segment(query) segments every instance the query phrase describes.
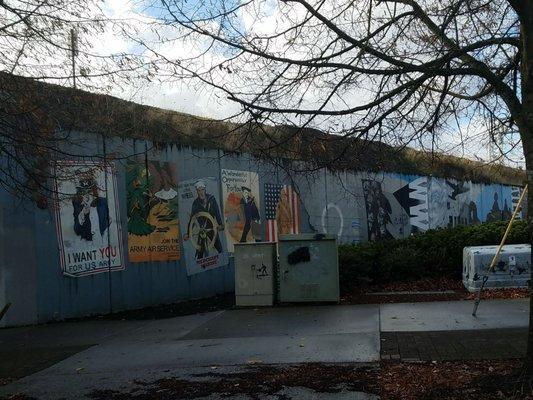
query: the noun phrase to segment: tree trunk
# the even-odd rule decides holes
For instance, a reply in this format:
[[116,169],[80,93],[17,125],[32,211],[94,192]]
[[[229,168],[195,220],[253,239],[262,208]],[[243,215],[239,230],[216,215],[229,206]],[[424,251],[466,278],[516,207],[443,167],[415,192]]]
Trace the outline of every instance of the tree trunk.
[[[529,378],[533,378],[533,295],[533,285],[530,277],[529,286],[530,304],[529,321],[529,325],[526,357],[524,362],[525,364],[525,369]],[[533,250],[533,181],[532,183],[529,173],[528,175],[528,182],[527,205],[527,219],[529,230],[530,243]],[[530,171],[530,166],[526,168]],[[533,251],[532,253],[532,262],[533,260]],[[529,164],[527,161],[525,165]],[[529,266],[533,265],[531,262]]]
[[[533,1],[523,1],[518,11],[521,27],[520,31],[522,48],[521,69],[521,83],[522,107],[520,114],[516,120],[519,128],[525,158],[528,188],[527,209],[527,219],[529,230],[530,242],[533,249],[533,9],[532,5]],[[533,378],[533,285],[530,278],[529,288],[530,300],[530,307],[529,328],[526,358],[524,362],[526,371],[529,378]]]

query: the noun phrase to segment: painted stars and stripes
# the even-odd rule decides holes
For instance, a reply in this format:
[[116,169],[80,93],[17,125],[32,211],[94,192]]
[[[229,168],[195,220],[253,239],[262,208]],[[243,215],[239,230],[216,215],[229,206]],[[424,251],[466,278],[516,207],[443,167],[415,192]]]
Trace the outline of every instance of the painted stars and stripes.
[[278,238],[278,234],[295,234],[299,233],[300,219],[299,197],[291,185],[271,184],[266,183],[264,192],[265,200],[266,237],[266,241],[271,242],[276,242]]

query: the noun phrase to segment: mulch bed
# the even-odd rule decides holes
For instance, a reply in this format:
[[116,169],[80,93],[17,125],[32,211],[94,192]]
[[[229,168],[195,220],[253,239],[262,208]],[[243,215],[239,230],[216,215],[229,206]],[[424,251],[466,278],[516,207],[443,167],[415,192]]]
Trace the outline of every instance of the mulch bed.
[[[497,400],[508,399],[533,400],[533,392],[521,383],[522,361],[517,359],[496,360],[449,362],[423,362],[417,363],[383,362],[379,365],[338,365],[314,363],[283,367],[267,366],[253,366],[241,373],[218,373],[215,367],[208,373],[198,374],[189,380],[174,378],[161,379],[154,382],[135,382],[138,387],[128,392],[105,390],[94,391],[88,396],[95,400],[150,400],[195,399],[211,395],[223,398],[240,395],[256,400],[267,395],[274,395],[283,400],[289,399],[278,392],[288,387],[301,387],[311,389],[319,393],[334,393],[342,391],[363,392],[378,395],[384,400]],[[31,398],[18,394],[7,398],[13,400],[27,400]]]
[[8,384],[15,380],[14,378],[0,378],[0,386],[3,386]]
[[512,399],[529,400],[533,399],[533,394],[530,388],[526,390],[520,383],[521,367],[521,360],[500,360],[496,361],[489,361],[406,363],[384,362],[381,366],[380,377],[382,400],[491,400]]
[[286,387],[305,387],[320,393],[332,393],[344,390],[364,392],[379,395],[382,400],[497,400],[508,399],[533,400],[533,393],[529,390],[525,391],[519,381],[521,370],[521,361],[515,359],[492,361],[403,363],[395,362],[382,362],[380,366],[333,365],[327,364],[309,364],[280,368],[269,366],[254,366],[244,373],[230,374],[211,373],[196,375],[210,380],[161,379],[150,384],[139,382],[141,389],[126,393],[111,391],[95,391],[89,396],[95,400],[123,400],[132,399],[139,400],[194,399],[216,394],[223,398],[236,395],[245,395],[252,399],[259,399],[261,395],[274,395]]
[[261,395],[273,395],[286,387],[304,387],[319,392],[339,392],[343,390],[357,391],[378,394],[380,390],[378,380],[380,369],[376,366],[339,365],[331,365],[311,363],[281,368],[270,366],[252,366],[246,372],[228,374],[213,372],[195,375],[199,380],[187,380],[172,378],[158,380],[152,383],[137,382],[141,390],[124,393],[109,390],[95,391],[88,396],[96,400],[123,400],[130,399],[141,400],[194,399],[216,394],[222,398],[237,395],[246,395],[252,399],[259,399]]
[[[341,304],[367,304],[390,303],[420,302],[439,301],[473,300],[477,297],[477,293],[470,293],[464,287],[461,281],[447,278],[439,278],[437,279],[424,279],[407,282],[397,282],[382,284],[362,285],[353,289],[342,295],[341,300]],[[529,291],[526,287],[516,289],[498,289],[484,290],[482,299],[512,299],[525,298],[529,297]],[[440,292],[438,293],[415,293],[418,292],[431,292]],[[392,292],[389,294],[382,294],[385,292]]]

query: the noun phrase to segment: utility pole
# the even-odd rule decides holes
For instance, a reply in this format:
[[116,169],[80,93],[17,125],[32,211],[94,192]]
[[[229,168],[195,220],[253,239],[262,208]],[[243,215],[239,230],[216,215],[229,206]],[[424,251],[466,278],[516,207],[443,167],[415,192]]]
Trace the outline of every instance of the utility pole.
[[73,87],[76,88],[76,67],[75,65],[76,57],[78,54],[78,38],[77,33],[73,27],[70,32],[70,43],[71,55],[72,69]]
[[491,116],[489,129],[490,131],[490,137],[491,139],[489,145],[489,162],[497,162],[502,163],[501,158],[503,150],[504,142],[504,132],[502,128],[494,123],[493,119]]

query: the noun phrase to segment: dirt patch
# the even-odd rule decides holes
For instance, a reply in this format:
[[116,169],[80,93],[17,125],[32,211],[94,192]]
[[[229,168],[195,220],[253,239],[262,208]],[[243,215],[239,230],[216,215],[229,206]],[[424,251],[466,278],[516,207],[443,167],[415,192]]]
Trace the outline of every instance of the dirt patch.
[[378,394],[379,390],[378,377],[378,366],[337,365],[329,365],[312,363],[280,368],[269,366],[251,366],[247,371],[238,373],[218,373],[214,371],[209,373],[195,375],[196,380],[186,380],[175,378],[162,379],[151,383],[136,382],[143,390],[137,390],[127,393],[123,393],[106,390],[93,392],[88,396],[96,400],[119,400],[134,399],[139,400],[194,399],[215,394],[225,397],[236,395],[246,395],[253,399],[258,399],[260,395],[274,394],[286,387],[304,387],[319,392],[338,392],[342,390],[359,391]]
[[[341,299],[341,304],[367,304],[390,303],[420,302],[439,301],[473,300],[477,297],[477,293],[470,293],[464,287],[461,281],[447,278],[439,278],[437,279],[424,279],[407,282],[395,282],[386,284],[368,285],[363,285],[344,294]],[[529,291],[526,287],[516,289],[502,289],[484,290],[482,299],[512,299],[525,298],[529,297]]]
[[[503,289],[487,290],[483,291],[482,295],[482,299],[510,299],[529,298],[529,288],[516,288],[514,289]],[[472,300],[477,298],[477,293],[468,293],[466,300]]]
[[111,314],[68,319],[65,321],[106,320],[146,320],[170,318],[208,312],[230,309],[235,307],[235,297],[234,293],[227,293],[207,298],[183,301],[171,304],[160,305],[138,309],[115,312]]
[[124,311],[104,316],[105,319],[143,320],[150,319],[161,319],[207,312],[229,309],[235,306],[235,295],[231,293],[203,299],[185,301],[168,305],[163,305],[135,310]]
[[81,345],[79,346],[64,346],[33,348],[18,348],[6,351],[4,350],[0,351],[0,386],[5,385],[15,380],[42,370],[51,366],[69,357],[90,347],[90,345]]
[[427,302],[440,301],[448,301],[465,300],[465,296],[460,293],[427,294],[419,294],[415,293],[409,294],[371,295],[363,291],[359,293],[354,293],[344,296],[341,301],[342,304],[374,304],[397,303]]
[[461,281],[448,278],[436,278],[432,279],[422,279],[405,282],[394,282],[383,284],[379,284],[370,286],[371,290],[384,292],[391,291],[399,292],[397,291],[443,291],[447,290],[464,291],[465,289]]
[[523,390],[521,380],[522,362],[518,360],[500,360],[498,361],[476,361],[462,362],[396,363],[390,362],[382,363],[380,372],[381,392],[382,400],[476,400],[480,399],[489,400],[513,399],[528,400],[533,399],[533,393],[529,390]]

